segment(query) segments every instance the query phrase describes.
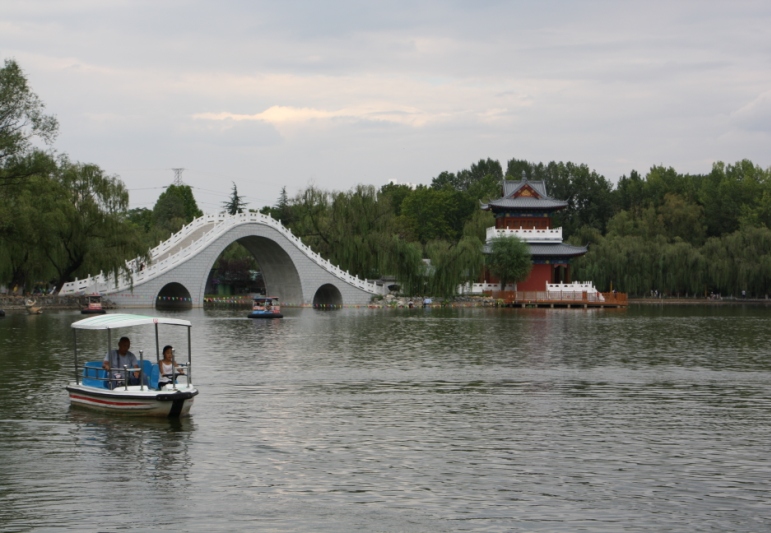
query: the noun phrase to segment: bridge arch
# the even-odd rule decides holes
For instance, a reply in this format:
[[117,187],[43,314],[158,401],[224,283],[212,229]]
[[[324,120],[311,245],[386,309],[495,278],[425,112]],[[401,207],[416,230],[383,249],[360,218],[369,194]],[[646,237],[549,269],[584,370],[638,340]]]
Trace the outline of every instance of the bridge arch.
[[172,282],[163,286],[156,297],[155,307],[158,309],[190,309],[193,305],[191,294],[185,286],[178,282]]
[[325,284],[318,288],[313,298],[313,307],[338,307],[343,305],[343,298],[339,289],[332,284]]

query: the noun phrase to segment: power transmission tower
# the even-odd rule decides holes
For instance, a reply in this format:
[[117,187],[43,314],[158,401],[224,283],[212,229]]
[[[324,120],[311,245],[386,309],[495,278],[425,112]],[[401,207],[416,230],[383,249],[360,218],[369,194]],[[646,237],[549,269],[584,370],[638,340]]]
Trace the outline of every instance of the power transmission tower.
[[173,185],[179,186],[183,185],[183,183],[181,178],[182,172],[186,169],[182,168],[175,168],[171,169],[174,171],[175,176],[174,180]]

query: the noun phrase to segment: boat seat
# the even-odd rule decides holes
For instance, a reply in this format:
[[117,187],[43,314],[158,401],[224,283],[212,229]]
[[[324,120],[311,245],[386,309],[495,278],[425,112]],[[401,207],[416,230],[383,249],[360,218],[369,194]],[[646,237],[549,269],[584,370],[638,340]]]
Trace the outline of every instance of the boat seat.
[[148,373],[149,381],[148,385],[152,388],[156,389],[158,388],[158,384],[160,377],[160,372],[158,364],[152,364],[150,372]]
[[102,361],[89,361],[84,364],[82,384],[86,386],[90,386],[109,389],[107,379],[109,374],[102,367]]
[[[109,389],[108,382],[108,372],[102,368],[102,361],[89,361],[84,364],[82,384],[86,386],[90,386]],[[144,360],[140,362],[143,373],[146,377],[148,385],[153,388],[157,388],[159,377],[158,365],[148,360]]]

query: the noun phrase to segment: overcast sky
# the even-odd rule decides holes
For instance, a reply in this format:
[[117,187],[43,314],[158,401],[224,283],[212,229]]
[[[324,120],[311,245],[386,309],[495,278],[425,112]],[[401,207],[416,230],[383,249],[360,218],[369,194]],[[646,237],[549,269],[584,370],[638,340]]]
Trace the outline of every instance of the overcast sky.
[[357,184],[428,183],[443,170],[458,171],[487,156],[506,164],[510,158],[584,163],[613,182],[633,169],[644,173],[653,165],[672,166],[680,172],[707,173],[714,161],[735,162],[746,157],[765,168],[771,166],[771,4],[767,1],[458,1],[282,1],[4,0],[0,16],[0,57],[17,59],[33,88],[61,124],[55,149],[78,161],[94,163],[123,180],[131,192],[131,207],[152,207],[162,187],[173,182],[173,168],[184,168],[183,181],[191,186],[203,211],[218,212],[234,181],[252,208],[275,204],[283,185],[291,197],[310,184],[329,190],[347,190]]

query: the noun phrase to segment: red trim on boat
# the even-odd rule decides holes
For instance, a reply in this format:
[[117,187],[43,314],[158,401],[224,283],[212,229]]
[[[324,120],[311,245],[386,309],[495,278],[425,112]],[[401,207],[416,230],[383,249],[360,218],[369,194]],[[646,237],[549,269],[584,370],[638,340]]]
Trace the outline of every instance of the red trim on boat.
[[[71,393],[69,397],[76,399],[85,400],[93,402],[98,403],[109,405],[130,406],[136,406],[147,405],[147,402],[125,402],[127,401],[120,402],[104,400],[86,396],[81,396]],[[153,399],[148,400],[155,401],[154,397]]]

